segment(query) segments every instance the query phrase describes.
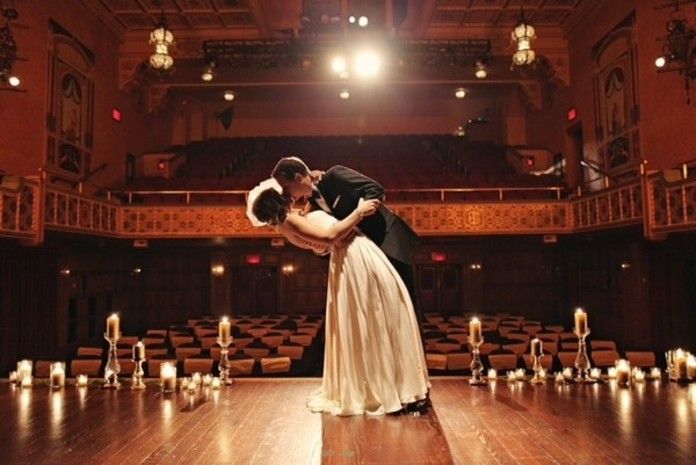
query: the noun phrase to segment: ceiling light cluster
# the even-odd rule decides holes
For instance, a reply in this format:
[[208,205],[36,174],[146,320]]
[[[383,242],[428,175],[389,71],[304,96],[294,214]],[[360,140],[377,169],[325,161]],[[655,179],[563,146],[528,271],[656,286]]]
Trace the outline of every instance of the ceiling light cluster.
[[382,58],[376,51],[366,49],[355,53],[350,64],[344,56],[340,55],[334,56],[330,62],[331,71],[342,79],[347,79],[352,76],[367,79],[375,78],[380,73],[382,66]]
[[520,22],[516,25],[511,34],[511,40],[516,46],[516,50],[512,58],[512,67],[527,67],[533,64],[535,60],[535,52],[532,47],[533,42],[536,38],[535,28],[525,20],[524,10],[521,14]]
[[353,25],[357,25],[359,27],[364,28],[368,26],[369,25],[369,21],[368,17],[363,15],[358,17],[351,15],[348,19],[349,24]]
[[166,71],[171,70],[174,64],[174,60],[170,53],[170,49],[174,44],[174,36],[170,29],[168,29],[165,18],[162,4],[159,1],[159,6],[162,8],[160,18],[155,28],[150,34],[150,38],[149,43],[154,45],[154,52],[149,59],[150,66],[157,71]]

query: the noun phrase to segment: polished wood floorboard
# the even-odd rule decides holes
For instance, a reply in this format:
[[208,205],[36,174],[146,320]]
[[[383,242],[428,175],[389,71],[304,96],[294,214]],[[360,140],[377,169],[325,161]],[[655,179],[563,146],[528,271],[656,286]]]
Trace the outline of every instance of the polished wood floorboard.
[[613,385],[571,386],[512,384],[502,381],[483,387],[472,387],[462,378],[433,378],[432,409],[422,416],[335,417],[308,412],[303,404],[307,395],[321,383],[319,379],[245,379],[219,392],[163,396],[154,384],[144,391],[106,391],[94,386],[80,390],[72,386],[52,393],[46,385],[22,390],[4,383],[0,384],[0,464],[176,464],[303,465],[307,464],[504,465],[643,465],[696,464],[696,385],[687,386],[651,382],[625,389]]

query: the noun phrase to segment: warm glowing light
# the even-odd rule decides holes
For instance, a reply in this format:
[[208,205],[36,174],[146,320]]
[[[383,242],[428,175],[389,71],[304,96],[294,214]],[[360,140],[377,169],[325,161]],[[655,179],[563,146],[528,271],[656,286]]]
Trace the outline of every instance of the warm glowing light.
[[71,272],[72,271],[68,268],[63,268],[58,272],[63,276],[70,276]]
[[171,31],[165,26],[163,18],[150,35],[150,44],[154,44],[154,53],[150,56],[149,61],[150,65],[155,69],[160,70],[168,70],[173,66],[174,62],[173,58],[169,53],[169,48],[174,44],[174,37]]
[[477,60],[476,62],[475,71],[475,77],[478,79],[484,79],[487,77],[488,73],[486,65],[481,61]]
[[362,51],[356,55],[354,63],[355,72],[359,77],[370,78],[375,77],[379,72],[381,65],[381,61],[378,55],[372,51]]
[[224,94],[224,100],[227,101],[232,101],[235,99],[235,95],[233,91],[226,91]]
[[284,264],[281,269],[283,274],[288,275],[295,273],[296,269],[295,265],[291,263],[287,263],[289,264]]
[[455,90],[455,97],[459,99],[463,99],[466,95],[466,91],[465,89],[460,87]]
[[341,56],[335,56],[331,61],[331,68],[334,73],[339,74],[343,73],[347,71],[347,64],[345,59]]
[[356,20],[355,16],[351,15],[352,16],[349,16],[348,20],[350,24],[354,24],[356,21]]
[[18,87],[21,83],[21,82],[20,78],[14,75],[13,75],[8,78],[8,84],[13,87]]
[[216,264],[212,266],[211,267],[211,275],[216,276],[214,277],[219,277],[223,276],[225,272],[225,268],[223,264]]
[[348,89],[342,89],[339,93],[339,97],[344,100],[346,100],[350,98],[350,93]]
[[211,82],[214,78],[214,69],[215,65],[212,61],[205,66],[203,71],[201,75],[201,79],[205,82]]
[[655,61],[655,66],[659,68],[661,68],[665,66],[666,64],[666,58],[663,56],[659,56]]
[[368,26],[369,22],[368,17],[366,16],[360,16],[358,20],[358,26],[363,28]]

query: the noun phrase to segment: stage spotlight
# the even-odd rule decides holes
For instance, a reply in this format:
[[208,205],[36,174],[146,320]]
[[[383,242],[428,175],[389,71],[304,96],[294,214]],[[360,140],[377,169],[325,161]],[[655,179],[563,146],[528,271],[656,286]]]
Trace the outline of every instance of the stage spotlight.
[[341,75],[341,74],[346,72],[347,65],[345,59],[341,56],[335,56],[331,61],[331,68],[334,73]]
[[344,100],[346,100],[350,98],[350,93],[348,89],[342,89],[339,93],[339,97]]
[[18,87],[21,83],[21,82],[20,78],[14,75],[13,75],[9,77],[7,81],[10,86],[14,87]]
[[465,89],[460,87],[455,90],[455,97],[459,99],[463,99],[466,95],[466,93]]
[[224,92],[224,100],[229,102],[234,100],[235,96],[234,92],[230,90]]
[[663,68],[666,64],[666,58],[663,56],[659,56],[655,61],[655,66],[659,68]]
[[354,65],[355,71],[358,76],[368,78],[374,77],[378,74],[381,64],[380,59],[377,54],[371,51],[364,51],[357,54],[355,58]]
[[358,20],[358,26],[363,28],[368,26],[369,22],[368,17],[366,16],[360,16],[360,18]]

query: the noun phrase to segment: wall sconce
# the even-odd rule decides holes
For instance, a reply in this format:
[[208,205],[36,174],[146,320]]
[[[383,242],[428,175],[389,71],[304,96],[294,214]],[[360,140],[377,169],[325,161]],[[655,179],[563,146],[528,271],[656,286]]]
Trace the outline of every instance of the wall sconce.
[[142,269],[139,267],[135,267],[131,270],[131,274],[134,275],[138,275],[142,273]]
[[296,270],[296,267],[291,263],[287,264],[282,265],[281,270],[284,275],[288,276],[294,274]]
[[626,271],[630,269],[631,268],[631,264],[627,262],[623,262],[620,264],[620,268],[622,271]]
[[66,277],[70,276],[71,272],[72,271],[68,268],[67,267],[59,269],[59,273],[60,275]]
[[481,263],[472,263],[469,265],[469,269],[473,271],[479,271],[483,268],[482,267]]
[[223,264],[216,264],[212,266],[211,265],[210,271],[211,275],[215,277],[221,277],[223,276],[225,272],[225,268]]

